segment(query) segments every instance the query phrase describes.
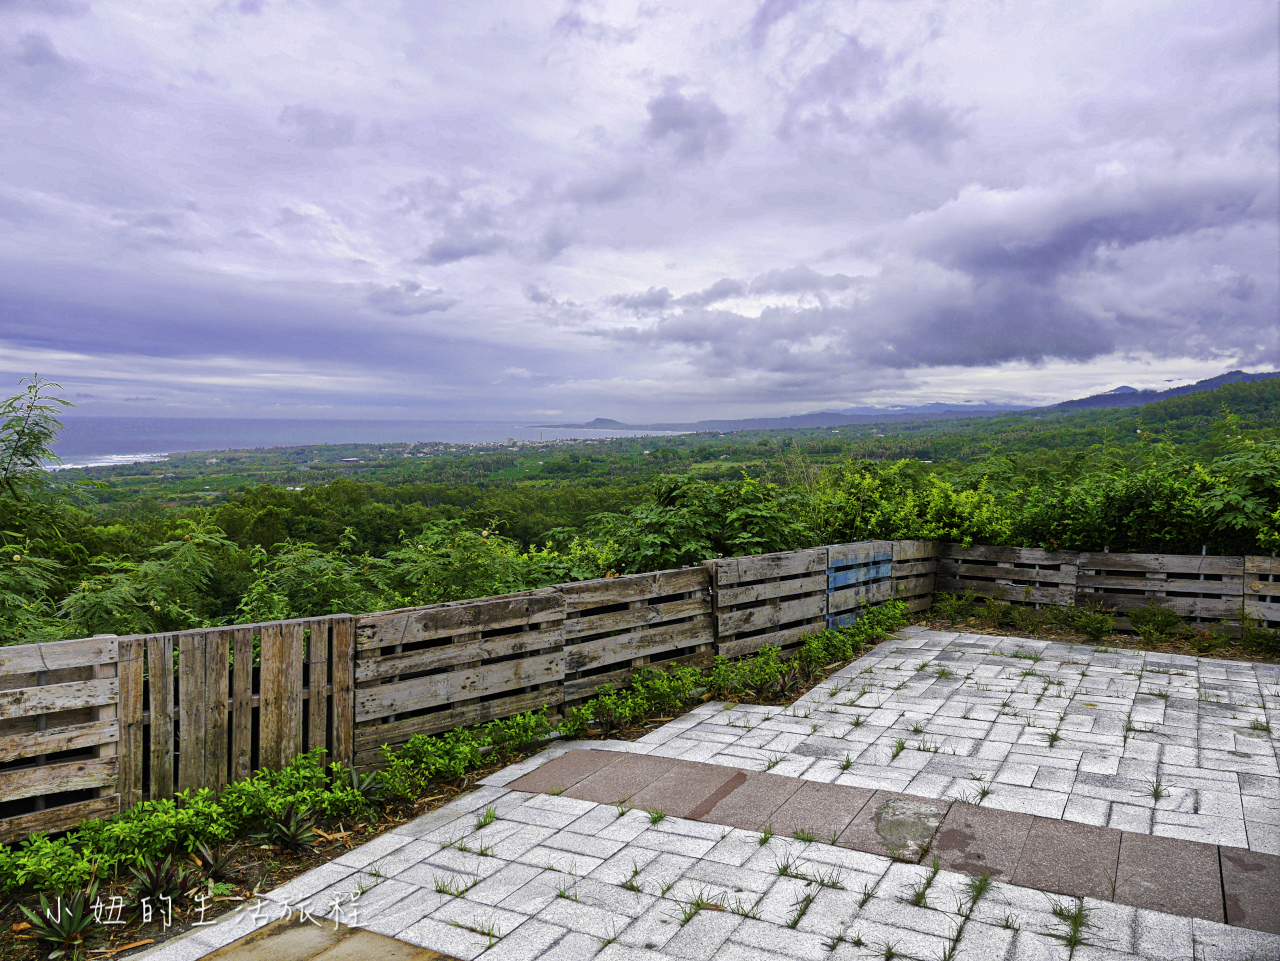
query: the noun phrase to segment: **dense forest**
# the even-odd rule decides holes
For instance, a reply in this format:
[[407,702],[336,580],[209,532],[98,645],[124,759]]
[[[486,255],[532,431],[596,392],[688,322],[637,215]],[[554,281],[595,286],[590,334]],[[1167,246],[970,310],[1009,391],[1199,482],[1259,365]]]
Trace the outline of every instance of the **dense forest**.
[[523,445],[392,444],[180,455],[160,463],[50,472],[51,449],[68,406],[55,385],[32,378],[0,408],[0,642],[9,644],[109,633],[130,634],[337,612],[355,613],[480,596],[583,578],[680,566],[708,558],[875,538],[925,538],[1051,548],[1180,553],[1273,553],[1280,545],[1280,380],[1232,385],[1136,408],[1060,414],[1032,411],[998,417],[825,429],[698,434]]

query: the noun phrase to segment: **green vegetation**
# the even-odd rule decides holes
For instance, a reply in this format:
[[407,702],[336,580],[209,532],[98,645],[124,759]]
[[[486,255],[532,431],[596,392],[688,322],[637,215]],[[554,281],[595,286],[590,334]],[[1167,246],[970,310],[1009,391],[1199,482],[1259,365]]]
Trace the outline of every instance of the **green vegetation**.
[[0,642],[13,643],[111,633],[124,635],[340,612],[357,613],[495,594],[579,579],[681,566],[712,558],[866,539],[924,538],[1062,549],[1224,554],[1273,553],[1280,543],[1280,380],[1233,385],[1138,408],[794,431],[759,431],[516,445],[399,444],[182,455],[161,463],[51,472],[40,469],[59,430],[57,387],[34,378],[0,409]]

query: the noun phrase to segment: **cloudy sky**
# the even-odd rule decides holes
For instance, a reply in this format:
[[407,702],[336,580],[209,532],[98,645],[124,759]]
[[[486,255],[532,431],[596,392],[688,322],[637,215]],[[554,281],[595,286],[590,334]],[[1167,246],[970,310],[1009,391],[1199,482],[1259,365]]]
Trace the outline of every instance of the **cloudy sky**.
[[839,406],[943,400],[1054,401],[1119,385],[1166,386],[1226,371],[1278,368],[1278,8],[1273,0],[701,0],[352,3],[341,0],[0,0],[0,375],[10,384],[34,370],[61,382],[82,413],[193,416],[682,418],[792,413]]

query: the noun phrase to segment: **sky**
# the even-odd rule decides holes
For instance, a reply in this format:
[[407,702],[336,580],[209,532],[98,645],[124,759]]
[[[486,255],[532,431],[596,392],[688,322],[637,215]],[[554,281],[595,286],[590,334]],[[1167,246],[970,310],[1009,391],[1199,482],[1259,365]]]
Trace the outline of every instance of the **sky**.
[[790,414],[846,406],[935,402],[1050,403],[1119,386],[1167,387],[1228,371],[1280,369],[1280,49],[1275,0],[701,0],[697,2],[344,2],[340,0],[0,0],[0,383],[35,372],[59,382],[82,415],[672,420]]

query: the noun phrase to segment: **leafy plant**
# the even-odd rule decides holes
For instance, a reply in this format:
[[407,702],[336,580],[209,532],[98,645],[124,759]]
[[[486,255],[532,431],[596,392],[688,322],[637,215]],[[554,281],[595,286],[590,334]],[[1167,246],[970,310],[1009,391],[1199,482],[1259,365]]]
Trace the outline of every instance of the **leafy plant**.
[[145,898],[157,901],[162,898],[177,899],[187,890],[199,884],[200,878],[188,865],[174,861],[170,855],[160,859],[146,858],[139,864],[130,866],[129,871],[132,876],[128,891],[133,903],[138,904]]
[[50,947],[48,958],[52,961],[62,958],[81,958],[86,949],[88,937],[97,923],[92,906],[98,897],[98,886],[96,881],[64,897],[58,897],[52,906],[45,895],[41,895],[38,913],[20,905],[20,909],[26,916],[36,937]]
[[291,851],[306,851],[315,845],[316,835],[309,808],[295,800],[290,800],[280,812],[268,818],[263,828],[257,836],[259,840],[276,845]]
[[1157,599],[1153,597],[1145,605],[1128,612],[1130,622],[1141,638],[1150,643],[1158,643],[1184,631],[1183,619],[1173,611],[1160,605]]

